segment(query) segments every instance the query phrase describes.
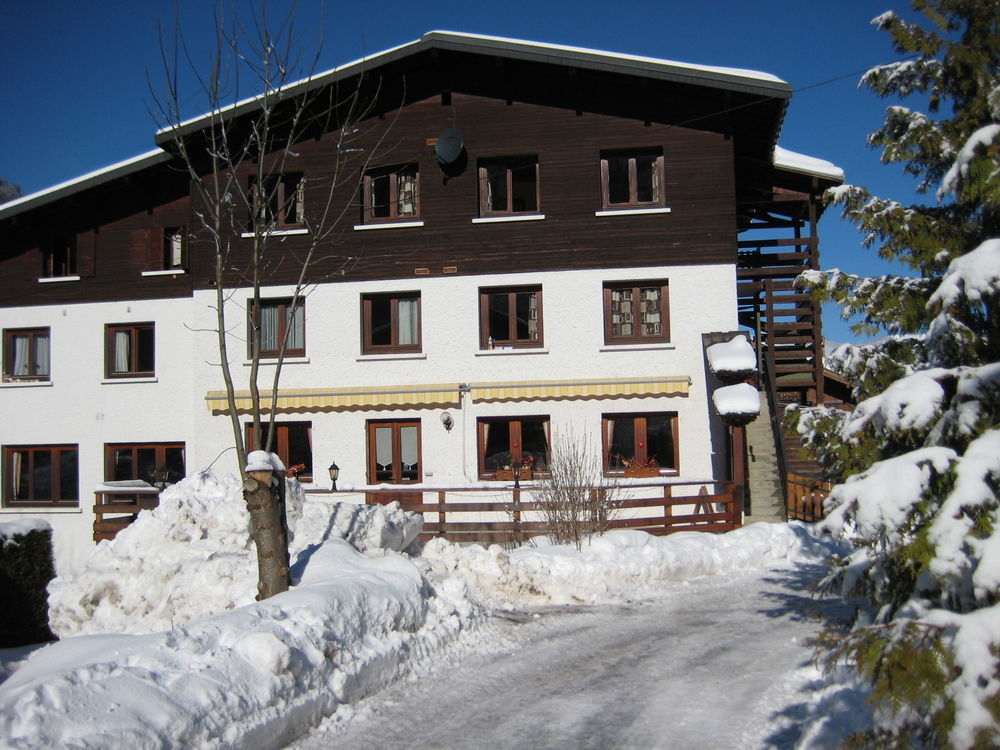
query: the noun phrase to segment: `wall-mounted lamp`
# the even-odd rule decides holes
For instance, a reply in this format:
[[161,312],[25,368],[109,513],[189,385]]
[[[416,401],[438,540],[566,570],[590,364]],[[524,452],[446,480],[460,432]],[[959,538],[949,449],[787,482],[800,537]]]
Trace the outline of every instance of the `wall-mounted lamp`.
[[441,414],[441,420],[447,432],[453,428],[454,424],[454,420],[448,411]]
[[339,476],[340,468],[334,461],[329,468],[329,475],[332,482],[331,490],[336,491],[337,489],[336,483]]

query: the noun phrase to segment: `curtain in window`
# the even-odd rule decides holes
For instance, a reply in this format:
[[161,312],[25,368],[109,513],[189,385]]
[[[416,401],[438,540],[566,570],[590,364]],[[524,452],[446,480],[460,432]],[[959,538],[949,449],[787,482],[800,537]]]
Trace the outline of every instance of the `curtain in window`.
[[660,171],[658,167],[658,160],[653,160],[651,174],[651,202],[661,202],[660,193]]
[[641,290],[641,298],[642,332],[645,335],[657,335],[661,334],[660,291],[658,288],[646,288]]
[[14,356],[12,376],[24,376],[32,374],[28,372],[29,364],[28,358],[30,337],[26,335],[13,335],[13,358]]
[[114,372],[119,373],[130,372],[130,346],[131,340],[129,331],[115,331],[114,336]]
[[537,340],[538,336],[537,329],[537,295],[533,293],[529,295],[528,331],[529,339]]
[[286,349],[300,349],[304,348],[304,308],[301,301],[290,317],[287,334]]
[[36,374],[42,376],[46,376],[50,375],[49,335],[35,335],[35,366]]
[[9,454],[11,460],[10,471],[9,475],[12,481],[13,489],[13,493],[12,497],[16,499],[24,499],[22,495],[22,481],[24,477],[22,473],[22,465],[24,454],[18,451],[13,451]]
[[398,209],[398,216],[411,216],[416,214],[416,175],[408,173],[402,172],[397,175]]
[[418,341],[418,299],[400,299],[398,302],[398,318],[399,322],[398,345],[415,345]]
[[279,349],[278,334],[278,306],[272,305],[262,305],[260,316],[260,349],[266,351],[273,351]]
[[629,336],[633,335],[632,304],[632,289],[622,289],[620,290],[612,290],[612,334],[618,336]]
[[417,434],[418,428],[414,426],[402,426],[400,429],[400,439],[401,459],[403,474],[403,479],[414,480],[417,478],[418,446]]

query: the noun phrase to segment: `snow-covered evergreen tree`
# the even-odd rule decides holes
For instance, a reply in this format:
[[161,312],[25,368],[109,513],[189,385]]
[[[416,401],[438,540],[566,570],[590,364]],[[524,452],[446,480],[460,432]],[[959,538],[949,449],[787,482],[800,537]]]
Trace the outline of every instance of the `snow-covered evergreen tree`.
[[839,484],[829,496],[826,529],[852,539],[856,551],[838,565],[836,578],[847,593],[865,595],[874,614],[844,637],[827,640],[829,660],[846,659],[871,681],[878,725],[852,741],[858,747],[997,747],[1000,743],[1000,271],[1000,0],[913,0],[925,20],[910,24],[890,11],[873,22],[889,34],[902,60],[870,70],[861,81],[879,96],[916,99],[926,111],[890,105],[883,126],[868,138],[886,163],[900,163],[928,198],[927,205],[906,205],[873,196],[862,187],[844,186],[828,195],[861,230],[864,244],[912,269],[913,275],[864,278],[836,271],[805,273],[799,283],[842,306],[845,317],[861,317],[860,328],[889,335],[864,347],[843,347],[834,354],[841,368],[857,382],[858,406],[850,413],[813,409],[798,413],[799,428]]

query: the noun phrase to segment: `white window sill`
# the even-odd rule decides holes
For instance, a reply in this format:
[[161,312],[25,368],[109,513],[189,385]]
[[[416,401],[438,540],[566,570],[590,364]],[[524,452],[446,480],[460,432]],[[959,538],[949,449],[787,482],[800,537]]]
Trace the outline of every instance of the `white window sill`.
[[101,381],[102,385],[118,384],[125,383],[157,383],[159,379],[155,376],[132,377],[122,376],[123,377],[110,378],[106,378]]
[[[310,233],[306,227],[301,228],[279,229],[267,230],[260,232],[260,236],[265,237],[276,237],[285,236],[304,235]],[[243,232],[239,237],[246,239],[257,235],[253,232]]]
[[426,353],[417,352],[411,353],[398,353],[376,354],[368,354],[360,356],[355,360],[359,362],[372,361],[410,360],[426,360],[427,356]]
[[403,221],[354,225],[353,230],[358,231],[409,228],[417,228],[425,226],[423,220],[416,220],[414,221]]
[[57,507],[31,506],[27,506],[8,507],[0,508],[0,516],[5,515],[28,515],[35,516],[43,514],[82,514],[82,507]]
[[53,382],[50,380],[43,381],[39,380],[34,381],[30,380],[13,380],[0,383],[0,388],[18,388],[41,387],[49,387],[53,386]]
[[[289,357],[282,360],[282,365],[288,365],[309,364],[311,360],[307,357]],[[276,358],[272,358],[262,358],[258,361],[261,366],[268,365],[277,365],[279,360]],[[245,360],[242,364],[247,367],[253,364],[253,360]]]
[[81,276],[77,275],[70,275],[72,276],[50,277],[38,278],[38,283],[54,283],[73,282],[81,280]]
[[532,355],[536,354],[545,355],[550,354],[547,348],[512,348],[495,348],[491,350],[483,350],[475,352],[475,356],[479,357],[483,356],[487,357],[492,356],[517,355]]
[[143,271],[139,274],[143,277],[172,276],[187,274],[185,269],[169,269],[167,270]]
[[594,215],[598,217],[615,216],[643,215],[656,214],[664,214],[671,213],[671,208],[667,207],[658,207],[654,208],[640,208],[596,211]]
[[528,215],[515,215],[495,216],[474,218],[470,221],[474,224],[505,223],[509,222],[532,221],[544,220],[546,218],[544,214],[532,214]]
[[599,347],[599,352],[633,352],[637,350],[676,350],[676,344],[668,342],[660,343],[643,343],[612,345],[606,345]]

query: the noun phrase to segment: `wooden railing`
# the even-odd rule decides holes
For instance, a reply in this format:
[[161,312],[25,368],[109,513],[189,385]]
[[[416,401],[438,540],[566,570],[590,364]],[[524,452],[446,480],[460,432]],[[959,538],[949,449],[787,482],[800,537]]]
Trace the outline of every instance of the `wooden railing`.
[[[514,543],[548,532],[541,503],[534,501],[532,486],[524,486],[516,489],[512,487],[415,489],[411,488],[364,490],[365,502],[383,504],[398,501],[404,509],[425,516],[421,540],[442,536],[452,541]],[[666,484],[631,484],[620,487],[617,498],[609,502],[608,529],[635,529],[658,535],[688,531],[725,532],[742,526],[742,509],[736,499],[742,496],[741,487],[734,487],[733,482],[703,482]],[[334,496],[358,495],[357,490],[322,493]],[[588,488],[592,498],[601,489]]]
[[833,485],[828,482],[809,477],[788,473],[786,477],[787,515],[790,520],[800,520],[808,522],[814,522],[820,520],[824,517],[823,504]]
[[95,542],[107,539],[114,539],[117,532],[131,524],[141,510],[157,508],[160,490],[155,487],[147,485],[143,486],[112,488],[106,486],[95,491],[93,537]]

